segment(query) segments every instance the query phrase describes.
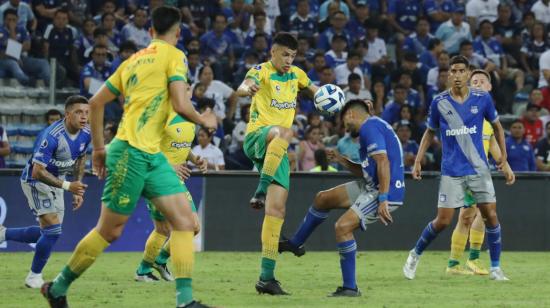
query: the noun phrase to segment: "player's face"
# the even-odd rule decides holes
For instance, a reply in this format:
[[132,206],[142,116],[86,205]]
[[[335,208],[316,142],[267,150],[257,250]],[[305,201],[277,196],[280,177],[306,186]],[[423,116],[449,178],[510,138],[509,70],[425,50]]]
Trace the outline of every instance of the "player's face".
[[469,71],[465,64],[461,63],[456,63],[458,64],[453,64],[450,68],[449,73],[449,77],[451,82],[451,86],[454,87],[459,88],[459,89],[465,86],[467,82],[469,75]]
[[66,111],[66,118],[68,121],[68,125],[75,129],[83,129],[88,122],[89,106],[88,104],[74,104],[70,110]]
[[355,111],[351,108],[347,110],[347,111],[343,118],[344,126],[347,132],[349,132],[351,137],[355,138],[359,136],[359,131],[360,125],[357,124]]
[[284,73],[289,71],[297,53],[297,50],[293,50],[289,48],[284,46],[274,45],[271,52],[272,58],[272,62],[275,67],[277,71]]
[[487,77],[483,74],[475,74],[475,75],[471,77],[470,82],[471,87],[482,90],[487,92],[491,92],[492,86],[490,82]]

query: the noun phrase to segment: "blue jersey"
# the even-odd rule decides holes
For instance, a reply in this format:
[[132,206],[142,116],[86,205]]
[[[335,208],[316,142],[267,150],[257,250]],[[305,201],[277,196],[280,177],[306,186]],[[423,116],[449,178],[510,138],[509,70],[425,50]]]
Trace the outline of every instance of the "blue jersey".
[[389,204],[398,205],[403,203],[405,191],[403,153],[400,141],[390,125],[379,117],[374,116],[369,118],[363,124],[360,129],[359,141],[360,145],[359,154],[362,164],[364,178],[369,186],[374,189],[378,189],[379,182],[376,162],[371,156],[378,154],[385,153],[389,159],[390,179],[388,197]]
[[462,176],[478,174],[482,171],[489,169],[483,145],[483,140],[482,131],[484,118],[490,122],[494,122],[498,120],[498,114],[493,104],[490,94],[484,91],[469,88],[469,95],[463,103],[458,103],[453,99],[448,90],[441,93],[434,98],[430,107],[428,119],[428,127],[432,130],[440,129],[440,134],[442,142],[442,157],[441,174],[449,176]]
[[35,143],[32,156],[27,163],[22,173],[21,180],[27,182],[35,182],[32,178],[32,173],[33,163],[39,164],[44,166],[48,172],[57,177],[64,179],[66,174],[71,171],[77,159],[83,156],[86,152],[91,140],[91,136],[89,127],[82,128],[76,135],[72,136],[65,129],[64,118],[50,125],[38,138],[41,139]]

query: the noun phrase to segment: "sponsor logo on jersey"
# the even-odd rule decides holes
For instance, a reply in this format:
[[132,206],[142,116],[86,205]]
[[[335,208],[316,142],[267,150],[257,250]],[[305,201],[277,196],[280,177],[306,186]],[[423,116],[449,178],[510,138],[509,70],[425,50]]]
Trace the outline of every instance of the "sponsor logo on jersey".
[[190,148],[192,144],[193,143],[187,142],[182,142],[180,143],[176,142],[172,142],[171,145],[172,148],[180,149],[185,148]]
[[472,106],[471,109],[471,113],[473,114],[477,114],[478,112],[478,107],[476,106]]
[[76,160],[72,160],[74,159],[60,161],[60,160],[51,159],[48,164],[60,168],[65,168],[73,166],[75,164]]
[[278,102],[277,100],[273,99],[272,98],[271,104],[270,106],[281,110],[286,109],[295,109],[297,105],[296,101],[290,102]]
[[476,134],[477,132],[477,127],[475,124],[472,128],[471,126],[470,128],[464,125],[460,128],[456,129],[447,129],[445,132],[446,136],[454,136],[465,135]]

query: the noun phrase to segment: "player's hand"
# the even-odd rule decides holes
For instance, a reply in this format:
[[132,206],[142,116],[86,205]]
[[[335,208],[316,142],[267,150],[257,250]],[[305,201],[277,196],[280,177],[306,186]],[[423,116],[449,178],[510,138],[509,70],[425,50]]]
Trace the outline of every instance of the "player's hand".
[[196,157],[196,161],[195,163],[199,169],[203,174],[206,173],[207,173],[208,167],[208,162],[206,159],[199,156]]
[[83,197],[79,195],[73,195],[72,205],[73,207],[73,211],[75,211],[79,209],[82,206],[83,202]]
[[378,210],[378,214],[382,223],[387,226],[388,224],[393,223],[393,219],[389,211],[388,205],[388,201],[384,201],[384,202],[379,203]]
[[174,168],[176,172],[176,173],[181,180],[185,180],[189,178],[191,174],[191,170],[187,165],[183,164],[178,164],[180,165],[175,165]]
[[504,173],[506,183],[507,185],[511,185],[515,183],[515,175],[508,163],[507,164],[507,161],[502,169],[503,175]]
[[500,170],[504,170],[505,167],[507,163],[507,157],[505,156],[501,156],[501,157],[500,161],[495,162],[497,163],[497,168]]
[[75,181],[70,183],[69,190],[71,192],[75,195],[79,196],[83,196],[88,185],[83,183],[79,181]]
[[331,162],[338,162],[340,158],[341,155],[340,154],[335,148],[329,148],[325,149],[325,150],[327,157],[327,159]]
[[259,87],[256,83],[255,83],[250,86],[249,85],[248,92],[249,96],[251,96],[251,97],[255,95],[260,88]]
[[212,133],[213,132],[217,129],[217,125],[218,123],[216,115],[213,112],[211,108],[207,108],[201,115],[202,122],[201,125],[207,129]]
[[412,172],[412,175],[413,179],[417,180],[421,180],[422,179],[421,174],[421,166],[420,162],[415,161]]
[[92,154],[92,166],[93,174],[95,174],[100,179],[101,179],[105,178],[106,172],[105,162],[106,154],[105,149],[97,149],[99,150],[94,150]]

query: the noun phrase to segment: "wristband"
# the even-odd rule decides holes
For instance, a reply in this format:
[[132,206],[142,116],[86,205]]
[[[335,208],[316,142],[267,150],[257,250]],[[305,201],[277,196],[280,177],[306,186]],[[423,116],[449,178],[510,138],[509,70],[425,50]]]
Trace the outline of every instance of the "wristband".
[[70,187],[70,182],[66,181],[63,181],[62,185],[62,189],[66,190],[68,191]]
[[378,202],[381,203],[387,201],[388,201],[388,193],[382,193],[378,195]]

